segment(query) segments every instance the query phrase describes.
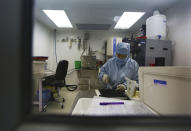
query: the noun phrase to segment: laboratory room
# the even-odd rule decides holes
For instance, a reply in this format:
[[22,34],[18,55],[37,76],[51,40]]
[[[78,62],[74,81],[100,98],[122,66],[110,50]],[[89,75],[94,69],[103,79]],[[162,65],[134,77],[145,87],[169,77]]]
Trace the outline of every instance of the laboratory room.
[[191,56],[190,52],[191,46],[191,40],[189,36],[191,32],[191,1],[185,0],[101,0],[53,0],[34,0],[34,8],[32,46],[32,83],[33,87],[32,96],[32,114],[49,114],[79,116],[107,116],[150,116],[154,117],[170,115],[191,115],[191,85]]

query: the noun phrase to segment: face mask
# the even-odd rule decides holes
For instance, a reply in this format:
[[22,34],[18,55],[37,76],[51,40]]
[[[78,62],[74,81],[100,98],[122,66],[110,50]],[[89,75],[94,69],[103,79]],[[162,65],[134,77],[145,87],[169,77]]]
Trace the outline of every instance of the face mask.
[[125,64],[127,62],[128,58],[129,57],[123,58],[125,59],[120,59],[120,58],[116,56],[116,60],[118,64],[119,63],[121,65]]

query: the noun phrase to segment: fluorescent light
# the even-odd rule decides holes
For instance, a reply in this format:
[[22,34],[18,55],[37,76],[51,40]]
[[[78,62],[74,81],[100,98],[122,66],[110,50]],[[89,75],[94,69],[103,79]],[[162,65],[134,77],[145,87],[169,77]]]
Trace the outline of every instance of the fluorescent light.
[[64,28],[72,28],[72,25],[66,14],[64,10],[43,10],[44,13],[55,23],[57,27]]
[[114,28],[115,29],[128,29],[142,17],[145,13],[146,12],[124,12],[122,15]]

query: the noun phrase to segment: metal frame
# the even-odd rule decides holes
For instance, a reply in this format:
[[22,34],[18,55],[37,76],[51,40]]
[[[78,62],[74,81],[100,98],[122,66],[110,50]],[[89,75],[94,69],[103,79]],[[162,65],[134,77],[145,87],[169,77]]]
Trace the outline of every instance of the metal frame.
[[42,79],[38,79],[38,87],[39,93],[39,97],[38,101],[35,101],[31,102],[35,105],[38,105],[39,109],[39,112],[42,112],[43,110],[42,96]]

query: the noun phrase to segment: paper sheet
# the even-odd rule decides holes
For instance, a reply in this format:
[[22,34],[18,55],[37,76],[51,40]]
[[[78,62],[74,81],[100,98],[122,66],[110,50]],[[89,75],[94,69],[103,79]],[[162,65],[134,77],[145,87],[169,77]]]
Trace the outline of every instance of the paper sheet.
[[[118,115],[116,116],[123,115],[156,115],[146,107],[143,103],[139,102],[123,100],[114,99],[110,98],[96,97],[97,98],[93,98],[92,102],[89,107],[86,114],[89,115],[105,116],[110,115]],[[100,105],[100,102],[124,102],[124,104],[116,105]]]

